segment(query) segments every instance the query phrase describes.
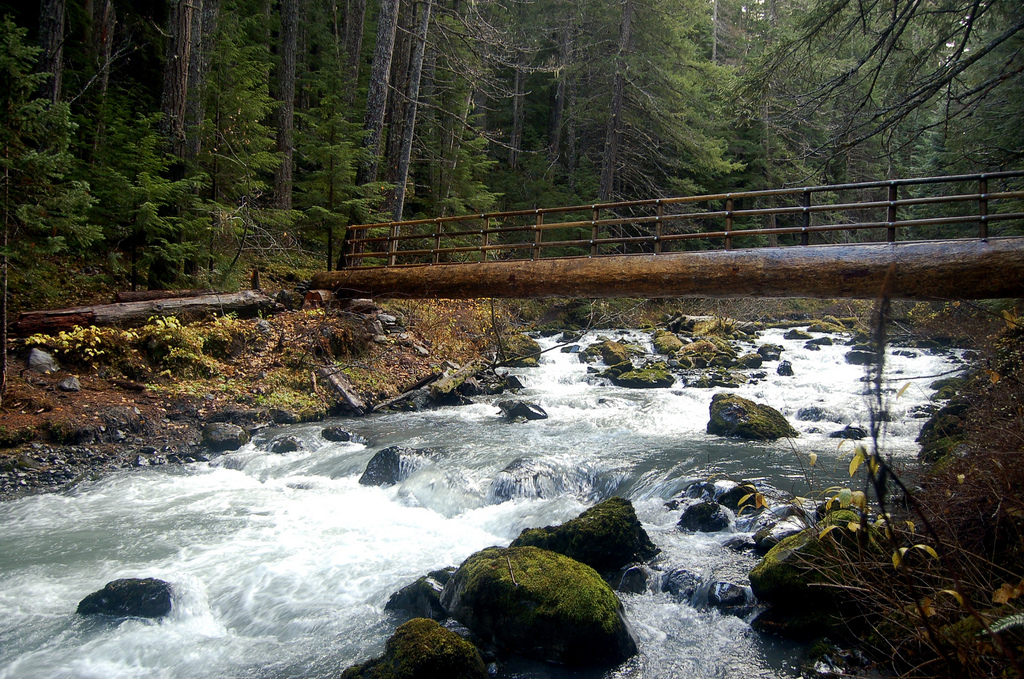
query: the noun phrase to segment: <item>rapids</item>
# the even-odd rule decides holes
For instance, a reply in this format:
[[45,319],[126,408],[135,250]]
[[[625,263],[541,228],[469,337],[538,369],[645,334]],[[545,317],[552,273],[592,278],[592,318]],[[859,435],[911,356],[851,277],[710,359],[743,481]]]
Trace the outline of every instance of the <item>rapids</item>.
[[[802,434],[798,439],[759,444],[720,438],[705,433],[712,390],[685,387],[633,391],[593,380],[575,354],[546,353],[539,368],[513,370],[527,386],[517,397],[538,403],[551,415],[547,420],[507,423],[499,415],[492,396],[465,406],[333,421],[368,439],[368,444],[326,442],[320,435],[324,423],[277,428],[237,451],[207,463],[118,472],[60,493],[28,497],[0,505],[0,679],[257,678],[335,678],[346,666],[379,655],[398,621],[382,608],[392,592],[430,570],[456,564],[482,547],[507,544],[524,528],[565,521],[597,501],[615,494],[630,498],[653,541],[662,549],[658,564],[740,581],[755,560],[722,548],[730,533],[685,535],[674,528],[680,514],[663,506],[691,482],[718,475],[755,481],[765,487],[805,495],[842,481],[853,446],[827,436],[849,424],[868,426],[863,368],[846,364],[844,346],[825,346],[814,353],[770,330],[758,340],[782,345],[796,375],[779,378],[774,361],[764,364],[764,380],[738,388],[737,394],[778,408]],[[640,644],[640,655],[612,671],[573,671],[527,663],[505,666],[505,677],[741,678],[796,676],[800,648],[756,634],[744,619],[675,601],[668,593],[620,594]],[[930,398],[929,378],[957,368],[956,353],[887,358],[889,423],[881,443],[886,454],[911,463],[916,455],[914,440],[924,420],[909,416]],[[175,591],[172,615],[160,621],[83,619],[74,613],[79,599],[120,577],[157,577],[171,582]],[[395,487],[362,487],[356,482],[370,457],[385,446],[396,445],[442,450],[442,457]],[[550,472],[538,489],[498,503],[493,482],[511,461],[524,457]],[[267,453],[269,439],[285,434],[301,437],[306,449],[281,455]],[[584,338],[583,345],[602,335],[650,345],[646,334],[606,330]],[[825,413],[825,421],[798,421],[797,412],[814,406]],[[806,462],[811,452],[819,457],[813,469]]]

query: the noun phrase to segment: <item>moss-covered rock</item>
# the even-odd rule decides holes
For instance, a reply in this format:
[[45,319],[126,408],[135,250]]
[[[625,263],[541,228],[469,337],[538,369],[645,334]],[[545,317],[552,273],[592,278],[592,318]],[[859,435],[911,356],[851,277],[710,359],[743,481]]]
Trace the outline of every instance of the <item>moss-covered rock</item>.
[[650,366],[645,368],[628,371],[611,377],[613,383],[620,387],[633,388],[656,388],[671,387],[676,379],[665,367],[657,366]]
[[953,398],[949,403],[935,413],[923,426],[917,440],[921,447],[918,458],[927,462],[935,462],[955,451],[966,439],[964,416],[968,409],[968,402],[961,398]]
[[603,573],[613,571],[633,562],[649,560],[659,552],[640,523],[629,500],[618,497],[613,497],[590,508],[577,517],[561,525],[524,530],[511,546],[532,546],[560,553],[587,565]]
[[714,435],[733,436],[755,440],[774,440],[785,437],[796,437],[800,434],[792,427],[781,413],[773,408],[731,394],[719,393],[714,396],[710,408],[710,420],[707,426],[707,432]]
[[767,553],[749,574],[752,590],[759,600],[783,608],[797,607],[806,609],[815,608],[828,604],[831,600],[821,600],[826,596],[821,588],[809,587],[813,583],[820,583],[825,580],[817,567],[817,561],[822,555],[821,544],[815,531],[809,529],[783,539]]
[[784,339],[791,340],[808,340],[813,339],[813,336],[806,332],[795,328],[788,331],[784,334]]
[[587,356],[600,356],[602,361],[608,366],[613,366],[631,362],[629,356],[629,352],[626,346],[618,342],[607,340],[590,346],[583,352]]
[[654,335],[653,342],[654,347],[658,354],[673,355],[684,346],[683,342],[673,333],[665,330],[657,330]]
[[626,373],[631,372],[635,369],[631,361],[627,361],[610,366],[600,373],[600,376],[612,379],[616,378]]
[[537,341],[525,334],[520,333],[512,336],[506,339],[504,348],[507,356],[511,361],[511,365],[515,367],[537,367],[539,364],[538,357],[541,351],[541,348]]
[[765,359],[760,354],[752,352],[741,356],[736,360],[736,367],[746,369],[756,369],[761,367]]
[[636,644],[625,620],[621,604],[605,581],[590,567],[563,555],[531,546],[519,546],[506,549],[492,547],[470,556],[450,579],[442,594],[442,603],[452,616],[485,641],[511,652],[546,661],[576,666],[618,664],[637,652]]
[[477,649],[470,643],[433,620],[418,617],[400,626],[386,644],[385,654],[381,657],[347,669],[341,675],[342,679],[471,679],[485,679],[489,675]]

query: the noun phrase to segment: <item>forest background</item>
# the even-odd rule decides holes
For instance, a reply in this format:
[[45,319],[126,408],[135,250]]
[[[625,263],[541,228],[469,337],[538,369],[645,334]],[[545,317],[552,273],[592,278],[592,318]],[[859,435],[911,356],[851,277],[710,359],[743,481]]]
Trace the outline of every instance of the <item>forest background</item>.
[[382,220],[727,191],[1019,168],[1024,142],[1024,7],[1016,0],[367,0],[82,0],[44,0],[38,4],[0,2],[0,143],[4,286],[10,285],[10,312],[81,300],[94,287],[233,287],[251,265],[334,268],[340,260],[337,245],[347,225]]

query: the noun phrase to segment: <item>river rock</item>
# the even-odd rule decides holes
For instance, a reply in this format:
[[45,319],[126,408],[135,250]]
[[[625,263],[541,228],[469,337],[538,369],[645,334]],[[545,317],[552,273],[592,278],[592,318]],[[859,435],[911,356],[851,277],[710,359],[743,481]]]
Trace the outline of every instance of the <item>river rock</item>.
[[653,345],[657,353],[665,355],[673,355],[683,347],[683,343],[674,333],[664,330],[656,330],[654,336],[653,341]]
[[607,579],[615,591],[636,594],[643,594],[649,591],[650,574],[647,568],[641,565],[635,565],[622,569]]
[[665,576],[662,583],[662,591],[671,593],[676,600],[680,602],[690,602],[702,583],[702,579],[700,575],[690,570],[682,568],[670,570]]
[[864,428],[852,425],[847,425],[844,429],[830,433],[828,438],[855,440],[860,440],[867,437],[868,433]]
[[116,580],[106,584],[104,588],[87,596],[78,604],[77,613],[81,615],[102,615],[118,617],[135,617],[158,618],[170,613],[172,606],[172,589],[170,584],[164,581],[152,578],[139,579],[134,578]]
[[845,355],[846,362],[853,365],[869,365],[877,363],[878,359],[878,356],[875,352],[859,350],[852,350]]
[[756,369],[761,367],[765,359],[759,353],[749,353],[739,357],[736,362],[736,367],[744,369]]
[[530,546],[503,548],[491,547],[467,558],[445,586],[441,598],[442,604],[453,617],[482,639],[504,650],[544,661],[573,666],[617,665],[636,653],[637,648],[620,602],[606,582],[592,568],[560,554]]
[[401,625],[387,641],[384,655],[368,662],[348,668],[341,675],[341,679],[487,679],[488,673],[478,650],[472,644],[433,620],[424,618],[416,618]]
[[671,387],[675,381],[674,377],[665,367],[652,366],[644,368],[626,371],[617,376],[611,376],[612,382],[618,386],[629,388],[662,388]]
[[753,540],[759,553],[765,554],[783,540],[808,528],[808,522],[806,518],[799,516],[792,516],[770,524],[759,530],[753,535]]
[[77,377],[71,376],[59,381],[56,385],[57,389],[64,392],[78,392],[82,389],[81,384]]
[[726,581],[711,582],[708,592],[707,601],[708,606],[719,610],[724,613],[734,615],[743,616],[750,612],[753,601],[748,595],[748,589],[744,586]]
[[931,416],[922,428],[917,440],[921,446],[919,457],[922,461],[931,462],[937,461],[961,448],[966,438],[964,415],[968,409],[968,402],[960,396],[953,399]]
[[809,340],[813,339],[813,336],[806,332],[795,328],[788,331],[784,334],[784,339],[791,340]]
[[34,372],[45,374],[56,372],[59,370],[55,360],[49,353],[38,348],[34,348],[30,350],[27,361],[29,368]]
[[326,441],[339,442],[366,443],[366,439],[360,435],[350,432],[339,426],[331,426],[323,429],[321,435]]
[[202,429],[202,443],[213,452],[225,452],[238,450],[242,446],[249,442],[250,438],[246,430],[237,425],[222,423],[209,423]]
[[538,357],[541,351],[541,348],[537,341],[525,334],[520,333],[507,338],[504,348],[507,356],[510,360],[510,365],[517,367],[537,367],[539,363]]
[[385,610],[400,611],[411,613],[413,617],[419,617],[442,621],[448,617],[447,612],[441,604],[440,595],[444,586],[456,569],[452,568],[434,571],[397,591],[391,596],[385,606]]
[[280,454],[302,450],[305,447],[303,441],[297,437],[293,436],[284,436],[276,439],[270,444],[270,452]]
[[682,530],[693,532],[718,532],[729,529],[731,518],[727,510],[716,502],[706,501],[694,504],[686,508],[680,518],[677,527]]
[[628,348],[621,343],[609,340],[607,340],[588,347],[584,352],[584,356],[600,356],[606,366],[612,366],[630,362]]
[[765,344],[757,347],[757,353],[766,361],[775,361],[779,360],[784,349],[782,346],[774,344]]
[[841,418],[837,415],[826,410],[818,406],[812,406],[799,409],[796,415],[796,419],[802,421],[822,422],[825,421],[837,423],[841,423]]
[[776,371],[778,376],[793,376],[794,372],[792,366],[792,364],[788,361],[781,361],[777,367]]
[[385,486],[395,484],[405,480],[417,470],[433,462],[437,455],[436,451],[429,449],[416,449],[399,446],[391,446],[376,453],[371,459],[359,480],[359,484],[373,486]]
[[512,400],[507,401],[501,401],[496,404],[504,417],[510,420],[515,420],[521,418],[528,420],[533,420],[548,419],[548,414],[538,405],[524,401]]
[[528,458],[517,458],[508,464],[493,480],[488,494],[489,500],[494,503],[501,503],[512,499],[527,498],[552,498],[561,493],[564,487],[563,474],[547,464]]
[[661,551],[653,543],[639,521],[630,500],[619,497],[613,497],[588,509],[575,518],[559,526],[551,526],[524,530],[510,545],[514,547],[532,546],[560,553],[585,564],[602,573],[610,572],[632,563],[649,560]]
[[800,434],[788,423],[783,415],[773,408],[734,395],[719,393],[713,397],[710,407],[710,420],[707,426],[707,433],[724,436],[734,436],[755,440],[774,440],[785,437],[796,437]]
[[833,346],[834,344],[832,338],[828,337],[821,337],[810,340],[805,343],[805,347],[809,348],[812,346]]

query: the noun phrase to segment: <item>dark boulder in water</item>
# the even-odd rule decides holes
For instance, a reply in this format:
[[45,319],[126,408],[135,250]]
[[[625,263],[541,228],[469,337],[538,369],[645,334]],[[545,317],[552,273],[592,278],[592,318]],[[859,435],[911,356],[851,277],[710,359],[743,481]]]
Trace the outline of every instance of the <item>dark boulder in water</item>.
[[855,440],[860,440],[867,437],[868,433],[864,428],[852,425],[848,425],[844,429],[830,433],[828,438]]
[[776,370],[777,375],[782,376],[793,376],[794,372],[792,366],[792,364],[788,361],[781,361]]
[[508,401],[501,401],[496,404],[503,416],[510,420],[515,420],[521,418],[528,420],[548,419],[548,415],[539,405],[523,401],[513,400]]
[[621,603],[606,582],[592,568],[560,554],[530,546],[503,548],[492,547],[476,553],[463,562],[444,588],[441,601],[450,614],[480,638],[493,642],[502,650],[540,660],[572,666],[609,666],[618,664],[637,653],[637,646],[625,618]]
[[706,501],[689,506],[683,513],[677,525],[680,529],[693,532],[718,532],[729,529],[730,517],[724,507],[716,502]]
[[208,423],[202,431],[202,439],[207,448],[214,452],[226,452],[236,450],[249,441],[249,436],[245,429],[237,425],[222,423]]
[[366,443],[366,439],[359,435],[348,431],[339,426],[330,426],[322,430],[321,435],[326,441],[339,442]]
[[422,618],[416,618],[401,625],[387,641],[384,655],[368,662],[348,668],[340,675],[342,679],[487,679],[488,673],[479,652],[475,646],[433,620]]
[[444,586],[456,568],[434,571],[397,591],[389,599],[385,606],[385,610],[409,612],[415,617],[428,618],[439,621],[445,620],[448,616],[447,612],[441,604],[440,596]]
[[130,578],[116,580],[106,584],[104,588],[85,597],[76,608],[79,615],[103,615],[117,617],[134,617],[157,618],[165,616],[170,613],[172,606],[172,589],[170,584],[164,581],[152,578]]
[[662,591],[671,593],[678,602],[687,602],[691,601],[695,593],[702,584],[702,579],[700,575],[690,570],[679,568],[671,570],[664,578],[662,584]]
[[302,440],[294,436],[284,436],[276,439],[271,443],[270,452],[280,454],[302,450],[304,447]]
[[636,562],[651,559],[660,551],[653,543],[639,521],[629,500],[618,497],[613,497],[590,508],[575,518],[559,526],[551,526],[524,530],[510,545],[514,547],[532,546],[560,553],[587,565],[602,573],[610,572]]
[[381,486],[392,485],[403,481],[418,469],[432,462],[437,455],[435,451],[428,449],[416,449],[399,446],[391,446],[380,451],[372,457],[359,481],[360,485]]

